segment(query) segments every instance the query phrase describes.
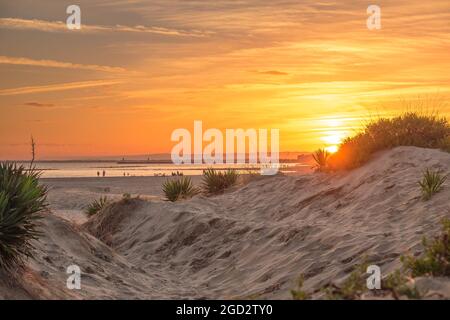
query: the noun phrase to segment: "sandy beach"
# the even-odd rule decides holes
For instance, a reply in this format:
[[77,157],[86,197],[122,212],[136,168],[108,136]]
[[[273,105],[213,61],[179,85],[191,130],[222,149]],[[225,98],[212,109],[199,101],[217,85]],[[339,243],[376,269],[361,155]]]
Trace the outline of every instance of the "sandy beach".
[[[400,266],[399,256],[408,253],[419,255],[423,249],[421,244],[422,236],[436,235],[439,229],[439,221],[444,217],[450,217],[450,188],[446,187],[427,202],[422,201],[417,182],[426,166],[450,173],[450,154],[441,151],[411,147],[401,147],[379,153],[367,164],[350,172],[293,176],[278,176],[261,178],[217,196],[207,197],[200,195],[189,200],[172,203],[161,200],[160,184],[165,178],[56,179],[43,181],[50,187],[50,210],[43,221],[44,234],[41,241],[35,243],[36,253],[29,263],[19,286],[9,287],[0,280],[0,298],[79,299],[233,299],[288,299],[299,275],[304,274],[305,288],[316,298],[322,298],[319,288],[330,283],[338,283],[350,273],[355,265],[365,259],[380,266],[384,276]],[[121,200],[108,207],[84,224],[85,218],[81,218],[83,207],[91,200],[103,194],[119,200],[125,192],[135,195],[141,195],[141,199]],[[68,290],[66,286],[66,267],[74,263],[82,268],[82,290]],[[450,296],[449,281],[425,282],[424,288],[434,288],[427,293],[434,298]]]
[[[41,179],[42,183],[48,187],[49,191],[48,198],[51,211],[56,215],[78,224],[86,222],[87,218],[84,211],[88,204],[101,197],[106,197],[112,201],[121,199],[125,193],[133,197],[139,197],[146,200],[163,200],[163,195],[161,186],[167,179],[175,179],[171,177],[94,177],[92,178],[59,178]],[[191,179],[196,184],[200,184],[201,176],[192,176]]]

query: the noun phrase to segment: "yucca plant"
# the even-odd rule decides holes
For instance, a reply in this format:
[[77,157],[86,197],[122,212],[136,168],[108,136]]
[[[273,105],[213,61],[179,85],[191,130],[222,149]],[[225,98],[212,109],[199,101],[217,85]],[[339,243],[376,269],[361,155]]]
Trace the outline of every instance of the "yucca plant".
[[97,200],[94,200],[93,202],[89,204],[85,211],[85,212],[88,216],[92,216],[96,214],[104,208],[109,202],[107,197],[101,197]]
[[419,184],[421,188],[424,201],[425,200],[430,200],[433,195],[441,190],[442,186],[446,180],[447,177],[442,175],[443,174],[439,171],[434,171],[428,168],[423,172],[423,177],[421,181],[419,181]]
[[174,202],[180,199],[185,199],[193,196],[199,192],[193,185],[191,178],[182,176],[181,178],[174,180],[168,180],[164,182],[163,187],[163,191],[167,200]]
[[211,194],[223,192],[226,189],[234,185],[237,181],[239,174],[234,170],[229,169],[224,172],[218,171],[210,168],[203,171],[203,184],[202,184],[204,191]]
[[325,171],[328,165],[328,160],[330,156],[330,154],[327,150],[323,149],[317,149],[313,154],[313,159],[314,159],[316,163],[315,167],[317,170],[318,171]]
[[32,240],[37,239],[40,234],[38,230],[38,221],[41,217],[40,213],[47,208],[46,202],[47,188],[39,184],[39,172],[33,169],[27,170],[22,166],[18,166],[12,163],[0,163],[0,270],[9,271],[20,269],[23,265],[25,259],[31,256],[33,247]]

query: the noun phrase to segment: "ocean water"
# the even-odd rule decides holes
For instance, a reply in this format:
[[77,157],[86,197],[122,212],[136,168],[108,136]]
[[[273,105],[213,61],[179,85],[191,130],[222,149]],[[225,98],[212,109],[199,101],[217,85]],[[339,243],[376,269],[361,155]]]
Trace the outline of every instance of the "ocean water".
[[[177,171],[187,175],[201,175],[204,170],[211,167],[215,169],[224,169],[231,168],[236,169],[242,172],[252,171],[259,172],[258,166],[252,165],[231,165],[227,164],[221,165],[184,165],[162,164],[120,164],[114,161],[90,162],[53,161],[51,162],[36,162],[34,166],[42,172],[41,177],[46,178],[90,177],[97,177],[97,174],[103,175],[103,171],[105,171],[105,176],[110,177],[139,176],[159,176],[163,175],[170,176]],[[297,166],[302,166],[301,164],[293,163],[280,164],[280,170],[284,172],[292,171]],[[24,162],[17,163],[28,167],[30,163]]]

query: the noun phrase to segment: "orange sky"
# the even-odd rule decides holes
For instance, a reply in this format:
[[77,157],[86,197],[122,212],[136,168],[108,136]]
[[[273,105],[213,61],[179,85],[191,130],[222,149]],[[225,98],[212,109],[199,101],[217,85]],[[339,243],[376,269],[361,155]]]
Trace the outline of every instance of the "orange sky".
[[38,143],[38,156],[42,159],[169,152],[175,143],[170,141],[171,132],[178,128],[192,129],[194,120],[202,120],[205,128],[280,128],[281,151],[307,151],[336,144],[344,137],[351,134],[369,117],[392,114],[407,109],[407,102],[421,100],[422,108],[450,116],[450,2],[446,0],[377,1],[382,11],[382,30],[369,31],[366,26],[368,1],[278,1],[274,0],[210,1],[164,0],[107,1],[103,0],[78,1],[82,11],[82,31],[65,29],[66,8],[72,1],[0,1],[0,159],[29,158],[29,140],[32,133]]

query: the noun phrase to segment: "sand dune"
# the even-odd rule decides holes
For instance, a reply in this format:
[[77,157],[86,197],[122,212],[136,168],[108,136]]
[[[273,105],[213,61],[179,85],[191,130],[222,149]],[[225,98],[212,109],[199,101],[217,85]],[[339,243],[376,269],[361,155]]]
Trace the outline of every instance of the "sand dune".
[[[418,254],[422,251],[421,240],[423,236],[437,234],[442,217],[450,217],[450,187],[448,181],[442,191],[427,202],[422,201],[417,182],[425,168],[432,167],[450,174],[450,154],[435,150],[406,147],[400,147],[376,155],[373,160],[361,168],[346,173],[270,177],[259,179],[219,196],[211,197],[198,196],[188,201],[170,203],[159,200],[137,199],[117,202],[83,225],[77,225],[48,213],[43,222],[44,237],[36,245],[36,254],[17,284],[11,287],[0,280],[0,298],[135,299],[153,298],[210,299],[248,298],[281,299],[290,298],[289,290],[295,287],[296,278],[301,274],[306,278],[304,290],[313,291],[330,282],[339,282],[352,271],[353,266],[364,259],[380,266],[384,276],[400,265],[399,256],[406,253]],[[82,289],[71,291],[66,288],[66,267],[72,264],[80,265],[82,272]]]

